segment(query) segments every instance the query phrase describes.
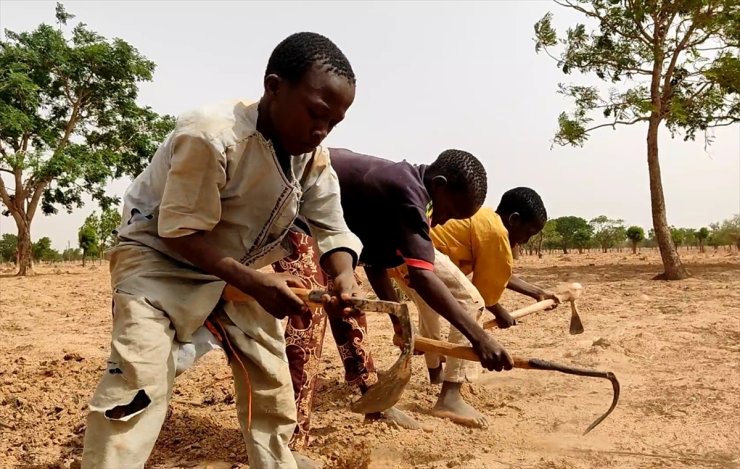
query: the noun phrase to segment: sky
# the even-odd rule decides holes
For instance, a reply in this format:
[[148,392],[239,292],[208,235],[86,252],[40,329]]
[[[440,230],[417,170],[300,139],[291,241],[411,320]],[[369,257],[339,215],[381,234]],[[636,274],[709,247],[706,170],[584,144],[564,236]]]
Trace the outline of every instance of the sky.
[[[489,183],[488,205],[496,206],[503,192],[517,186],[530,186],[542,195],[551,218],[573,214],[588,219],[603,215],[647,228],[652,226],[646,157],[646,126],[597,130],[583,148],[550,146],[559,113],[573,106],[555,91],[559,82],[590,83],[588,77],[562,75],[551,58],[534,52],[533,24],[550,10],[555,14],[554,25],[562,31],[582,18],[548,1],[426,2],[331,2],[64,1],[67,11],[104,36],[125,39],[158,65],[152,82],[142,83],[138,102],[159,112],[175,115],[207,103],[237,98],[255,100],[261,96],[264,69],[272,49],[285,37],[297,31],[314,31],[330,37],[349,58],[358,80],[356,98],[345,119],[324,143],[398,161],[429,163],[445,148],[460,148],[478,156],[487,168]],[[662,130],[659,146],[669,225],[698,228],[740,212],[740,124],[715,130],[713,144],[705,150],[703,139],[686,143]],[[0,30],[29,31],[42,22],[54,24],[54,1],[0,1]],[[87,215],[98,207],[91,203],[71,214],[37,215],[32,226],[33,239],[48,235],[57,249],[77,244],[77,230]],[[0,217],[0,233],[16,232],[12,218]],[[108,193],[122,195],[130,181],[111,182]]]

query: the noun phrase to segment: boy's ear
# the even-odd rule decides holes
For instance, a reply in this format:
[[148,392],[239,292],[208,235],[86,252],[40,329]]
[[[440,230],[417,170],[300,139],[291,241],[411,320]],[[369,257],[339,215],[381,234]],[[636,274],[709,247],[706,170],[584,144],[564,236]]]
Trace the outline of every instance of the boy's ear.
[[264,77],[264,85],[265,93],[272,95],[276,95],[278,92],[283,80],[278,75],[274,74],[270,74]]
[[521,215],[517,212],[513,212],[513,213],[509,215],[508,219],[509,221],[509,225],[513,227],[519,227],[521,223]]
[[441,175],[437,175],[432,178],[432,182],[435,186],[439,187],[443,187],[447,185],[447,179],[445,176]]

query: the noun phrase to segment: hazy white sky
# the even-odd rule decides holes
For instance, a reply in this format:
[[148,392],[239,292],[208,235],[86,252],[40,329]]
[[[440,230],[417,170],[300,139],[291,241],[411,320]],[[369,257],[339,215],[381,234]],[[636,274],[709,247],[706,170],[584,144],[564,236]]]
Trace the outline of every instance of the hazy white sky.
[[[139,101],[162,113],[177,114],[204,103],[234,98],[257,99],[261,95],[262,77],[268,56],[279,41],[295,31],[315,31],[330,37],[348,56],[358,78],[357,98],[345,121],[331,134],[325,143],[396,160],[430,162],[444,149],[456,147],[473,153],[483,160],[489,175],[489,204],[495,206],[504,190],[521,185],[531,186],[543,196],[550,216],[577,215],[589,219],[602,214],[646,227],[651,225],[644,127],[602,129],[582,148],[549,147],[559,113],[571,106],[556,93],[557,83],[580,78],[563,76],[549,57],[534,54],[533,24],[548,11],[555,13],[555,25],[563,29],[581,18],[547,1],[429,2],[333,2],[67,1],[66,9],[104,36],[123,38],[158,65],[153,82],[142,84]],[[700,227],[740,212],[740,125],[716,130],[714,144],[705,152],[703,142],[687,143],[661,133],[661,160],[669,223],[677,226]],[[54,23],[54,2],[1,0],[0,27],[17,31],[34,29],[40,22]],[[76,243],[78,227],[95,206],[90,204],[70,215],[37,216],[32,227],[33,239],[48,235],[57,249]],[[0,217],[0,233],[15,232],[13,219]],[[109,192],[121,195],[129,181],[112,182]]]

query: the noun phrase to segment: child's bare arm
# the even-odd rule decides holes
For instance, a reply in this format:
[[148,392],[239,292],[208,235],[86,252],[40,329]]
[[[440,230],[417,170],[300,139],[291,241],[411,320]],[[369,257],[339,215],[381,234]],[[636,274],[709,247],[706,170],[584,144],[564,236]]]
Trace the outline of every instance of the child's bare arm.
[[510,315],[509,311],[505,308],[499,303],[492,306],[487,306],[487,308],[494,316],[497,322],[499,328],[505,329],[517,324],[516,320]]
[[410,284],[432,309],[449,321],[451,325],[459,330],[471,343],[479,357],[482,365],[487,369],[499,371],[503,369],[510,370],[513,366],[512,359],[502,347],[469,316],[455,299],[449,290],[433,271],[409,266]]
[[290,314],[300,314],[305,306],[302,300],[291,291],[290,287],[306,288],[306,286],[299,278],[284,274],[266,274],[245,266],[234,259],[224,255],[210,243],[206,241],[202,233],[198,232],[187,236],[171,238],[162,238],[166,245],[197,267],[208,273],[216,276],[256,299],[264,309],[277,318],[282,318]]
[[547,299],[552,299],[556,305],[560,303],[560,299],[553,293],[536,286],[514,275],[512,275],[508,281],[507,288],[518,293],[528,296],[538,301],[541,301]]

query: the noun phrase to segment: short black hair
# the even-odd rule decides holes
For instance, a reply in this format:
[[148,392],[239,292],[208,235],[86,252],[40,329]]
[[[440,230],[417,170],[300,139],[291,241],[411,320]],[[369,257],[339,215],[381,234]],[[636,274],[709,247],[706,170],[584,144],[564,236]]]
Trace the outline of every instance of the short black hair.
[[500,214],[506,214],[519,213],[525,223],[535,221],[543,226],[547,221],[547,213],[543,201],[537,192],[530,188],[526,187],[517,187],[504,193],[496,211]]
[[453,191],[459,193],[465,193],[471,195],[475,204],[479,207],[484,203],[487,193],[487,177],[485,169],[481,162],[473,155],[465,151],[454,149],[448,149],[441,153],[435,161],[429,166],[428,170],[432,176],[442,175],[446,178],[448,186]]
[[310,32],[301,32],[290,35],[277,45],[270,56],[265,73],[265,77],[271,74],[275,74],[292,83],[296,83],[301,80],[308,69],[315,64],[322,66],[329,71],[345,78],[354,85],[356,80],[353,70],[347,58],[339,48],[329,39],[319,34]]

